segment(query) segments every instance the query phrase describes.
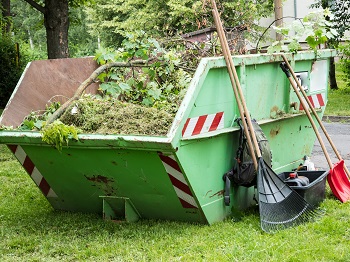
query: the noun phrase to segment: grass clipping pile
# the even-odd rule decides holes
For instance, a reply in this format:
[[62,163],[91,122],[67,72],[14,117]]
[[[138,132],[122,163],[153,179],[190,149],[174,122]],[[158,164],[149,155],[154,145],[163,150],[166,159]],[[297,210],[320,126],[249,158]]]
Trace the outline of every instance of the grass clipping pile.
[[[43,141],[54,145],[59,149],[71,139],[78,139],[77,133],[97,134],[141,135],[154,136],[166,136],[189,86],[201,58],[220,55],[220,50],[217,46],[218,42],[216,38],[211,39],[212,42],[200,45],[194,44],[181,38],[165,39],[161,43],[143,33],[128,34],[118,50],[109,50],[105,49],[98,51],[94,58],[99,66],[90,76],[77,87],[75,94],[63,104],[53,103],[47,107],[43,114],[33,112],[25,118],[19,130],[37,130],[42,133]],[[85,94],[87,87],[93,83],[98,83],[99,87],[96,94]]]
[[174,115],[164,110],[160,110],[152,107],[147,107],[140,105],[120,101],[116,99],[97,99],[90,95],[84,95],[84,96],[72,104],[59,119],[66,125],[72,125],[80,129],[84,133],[115,134],[125,134],[159,136],[165,136],[167,133],[173,121]]

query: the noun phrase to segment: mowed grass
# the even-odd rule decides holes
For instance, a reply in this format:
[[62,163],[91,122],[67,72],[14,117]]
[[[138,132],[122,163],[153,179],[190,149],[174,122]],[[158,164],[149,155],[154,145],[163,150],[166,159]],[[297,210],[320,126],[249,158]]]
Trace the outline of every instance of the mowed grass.
[[349,243],[350,239],[350,203],[343,204],[335,199],[328,188],[326,192],[327,196],[320,208],[326,213],[316,221],[272,234],[264,233],[260,228],[258,210],[254,208],[237,216],[215,224],[211,226],[167,221],[143,220],[133,223],[117,223],[103,220],[100,215],[74,213],[54,211],[45,198],[10,152],[4,145],[0,145],[0,261],[267,261],[350,261]]
[[339,64],[337,64],[336,67],[336,77],[339,90],[329,90],[328,97],[328,101],[327,106],[325,111],[325,115],[344,116],[350,116],[350,87],[347,87],[347,83],[345,82],[343,77],[344,73],[341,70]]

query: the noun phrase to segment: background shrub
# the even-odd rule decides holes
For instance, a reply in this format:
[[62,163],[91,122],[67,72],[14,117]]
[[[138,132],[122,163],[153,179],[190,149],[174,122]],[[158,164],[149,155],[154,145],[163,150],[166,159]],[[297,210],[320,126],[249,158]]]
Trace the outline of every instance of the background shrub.
[[4,108],[6,105],[21,75],[22,69],[21,65],[16,62],[17,51],[16,50],[15,44],[9,36],[5,35],[0,35],[0,108]]

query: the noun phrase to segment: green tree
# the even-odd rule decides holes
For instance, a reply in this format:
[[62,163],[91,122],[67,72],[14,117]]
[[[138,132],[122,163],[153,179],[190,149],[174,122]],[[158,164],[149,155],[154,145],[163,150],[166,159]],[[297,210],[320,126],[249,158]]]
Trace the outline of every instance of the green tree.
[[[152,35],[168,36],[177,35],[212,26],[213,24],[210,1],[206,0],[152,0],[148,1],[138,0],[96,0],[96,5],[92,8],[88,8],[87,10],[91,23],[89,24],[91,33],[96,37],[100,37],[102,42],[107,46],[116,46],[120,44],[124,37],[126,32],[141,30],[148,32],[152,31]],[[254,37],[256,31],[260,29],[257,22],[260,17],[265,17],[273,12],[273,0],[238,0],[234,1],[228,0],[223,0],[219,6],[226,27],[232,27],[239,26],[247,30],[250,36]]]
[[46,36],[48,59],[63,58],[69,57],[68,40],[69,17],[68,14],[68,0],[44,0],[44,4],[40,1],[28,0],[24,0],[42,14],[44,15],[44,23],[46,31]]
[[[22,0],[11,0],[11,3],[13,15],[13,25],[14,39],[20,43],[21,49],[29,60],[44,59],[47,55],[46,31],[44,25],[44,15]],[[86,15],[81,6],[71,3],[69,10],[69,19],[68,42],[69,53],[70,57],[93,55],[94,51],[97,47],[97,38],[93,40],[88,32],[86,24]]]
[[69,57],[68,37],[69,21],[69,7],[71,6],[75,7],[84,5],[92,1],[88,0],[24,0],[44,16],[44,24],[46,31],[46,37],[48,57],[50,59],[61,58],[65,58]]
[[11,0],[11,7],[13,15],[13,24],[12,28],[13,36],[14,40],[19,43],[21,52],[21,60],[24,62],[33,60],[44,59],[47,57],[46,39],[46,34],[45,29],[43,24],[44,20],[44,17],[28,4],[22,0]]
[[22,71],[20,64],[18,63],[18,59],[17,50],[14,42],[11,37],[7,34],[3,35],[0,34],[0,108],[4,108],[12,92],[15,87],[20,76]]
[[89,33],[87,25],[87,16],[83,9],[79,7],[71,7],[69,13],[70,19],[69,36],[68,34],[69,44],[70,56],[72,57],[93,56],[95,53],[95,51],[98,47],[98,37],[92,37]]
[[0,5],[0,12],[1,10],[0,17],[0,21],[1,31],[4,33],[9,33],[10,31],[10,25],[11,27],[10,19],[11,15],[10,10],[10,0],[1,0]]
[[[328,9],[333,13],[333,17],[328,18],[337,26],[333,29],[337,30],[338,34],[337,38],[330,39],[328,43],[331,48],[337,48],[339,44],[340,39],[344,36],[344,32],[348,30],[348,26],[350,22],[350,0],[319,0],[311,6],[317,8],[321,7],[324,9]],[[334,58],[331,58],[330,63],[330,69],[329,73],[330,79],[330,89],[338,89],[335,72],[335,63]]]
[[339,43],[340,38],[342,38],[349,27],[350,17],[350,1],[348,0],[319,0],[314,4],[311,6],[317,8],[321,7],[324,9],[330,9],[334,16],[331,18],[334,23],[335,25],[336,23],[336,28],[335,28],[338,32],[338,36],[335,40]]

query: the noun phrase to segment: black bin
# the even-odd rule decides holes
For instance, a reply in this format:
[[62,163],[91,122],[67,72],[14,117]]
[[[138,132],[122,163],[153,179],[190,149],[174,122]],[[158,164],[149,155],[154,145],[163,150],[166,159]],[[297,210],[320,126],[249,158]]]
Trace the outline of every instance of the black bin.
[[[310,183],[308,185],[304,186],[289,186],[294,190],[300,195],[309,203],[315,206],[318,206],[325,198],[325,190],[326,178],[329,173],[329,169],[328,171],[299,171],[297,172],[298,176],[304,176],[308,178]],[[277,175],[280,177],[284,182],[289,176],[290,172],[284,172]]]

